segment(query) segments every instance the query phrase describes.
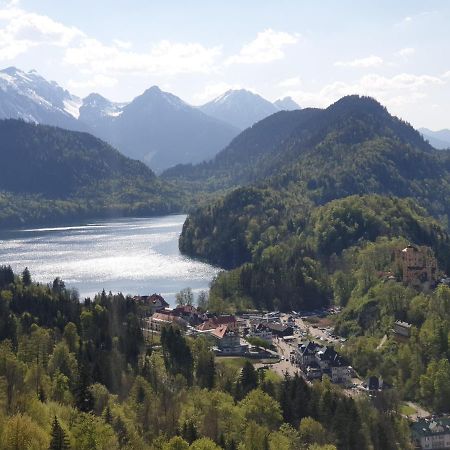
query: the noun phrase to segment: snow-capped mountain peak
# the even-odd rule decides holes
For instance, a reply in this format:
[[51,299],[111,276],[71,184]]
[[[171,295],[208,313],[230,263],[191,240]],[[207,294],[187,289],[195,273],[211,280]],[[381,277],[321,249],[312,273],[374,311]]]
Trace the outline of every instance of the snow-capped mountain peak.
[[280,110],[270,102],[259,95],[250,91],[243,89],[237,90],[230,90],[206,104],[200,107],[202,111],[216,118],[227,122],[241,129],[245,129],[262,119]]
[[0,71],[0,118],[19,118],[38,123],[45,123],[73,129],[81,129],[77,121],[78,113],[81,103],[80,99],[61,87],[54,81],[48,81],[34,70],[25,72],[15,67],[9,67]]

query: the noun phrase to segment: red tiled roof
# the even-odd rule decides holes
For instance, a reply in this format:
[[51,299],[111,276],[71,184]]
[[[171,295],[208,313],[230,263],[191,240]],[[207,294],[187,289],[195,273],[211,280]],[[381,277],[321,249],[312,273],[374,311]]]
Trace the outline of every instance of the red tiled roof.
[[179,317],[175,315],[170,314],[170,312],[163,311],[165,312],[162,312],[154,313],[152,317],[153,320],[157,320],[174,323],[185,324],[185,321]]
[[218,317],[214,317],[209,320],[211,320],[215,323],[220,325],[227,324],[235,323],[236,321],[236,320],[235,316],[220,316]]
[[204,331],[211,330],[216,328],[216,326],[208,320],[196,327],[199,331]]
[[179,306],[174,309],[173,312],[176,313],[194,314],[198,313],[197,312],[197,310],[194,306],[190,305],[182,305],[184,306]]
[[221,325],[213,330],[212,333],[212,334],[220,339],[221,339],[231,330],[229,330],[227,325]]

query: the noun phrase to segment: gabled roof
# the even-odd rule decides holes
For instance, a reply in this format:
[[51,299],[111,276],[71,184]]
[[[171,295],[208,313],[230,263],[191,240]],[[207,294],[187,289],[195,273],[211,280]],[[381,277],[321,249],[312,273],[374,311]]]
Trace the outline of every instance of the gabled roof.
[[450,434],[450,417],[442,417],[444,418],[423,419],[416,422],[412,424],[411,428],[414,435],[418,437],[433,436],[446,434]]
[[169,312],[163,311],[165,312],[158,312],[153,314],[151,318],[153,320],[161,321],[169,323],[176,323],[181,325],[185,325],[186,323],[183,319],[177,316],[172,314]]
[[213,330],[211,334],[216,337],[220,339],[224,338],[227,334],[234,334],[228,327],[227,325],[221,325]]
[[315,354],[317,350],[319,347],[319,345],[312,341],[309,341],[304,344],[302,344],[299,348],[302,355],[302,356],[311,355]]
[[318,350],[317,353],[317,357],[320,359],[324,361],[330,361],[330,362],[334,360],[337,354],[337,353],[332,346],[325,346]]
[[406,322],[400,321],[401,320],[397,320],[396,322],[395,320],[395,324],[402,327],[407,328],[411,328],[412,326],[412,325]]
[[348,367],[349,365],[347,361],[340,355],[335,352],[335,354],[331,361],[330,362],[330,366],[333,367]]
[[205,322],[197,327],[197,329],[201,331],[205,331],[215,329],[222,325],[236,325],[236,317],[234,316],[217,316],[219,317],[214,316],[205,321]]
[[186,314],[198,314],[198,312],[196,308],[192,305],[185,305],[181,306],[177,306],[174,310],[173,308],[173,313]]
[[149,301],[154,304],[160,304],[165,307],[169,305],[161,295],[155,293],[148,297],[148,299]]
[[133,300],[143,303],[149,303],[153,305],[160,305],[163,307],[168,307],[169,305],[161,295],[155,293],[149,296],[135,296],[134,295]]
[[293,329],[291,325],[286,325],[278,323],[266,322],[268,323],[261,323],[261,325],[271,330],[280,332],[284,332],[289,329]]

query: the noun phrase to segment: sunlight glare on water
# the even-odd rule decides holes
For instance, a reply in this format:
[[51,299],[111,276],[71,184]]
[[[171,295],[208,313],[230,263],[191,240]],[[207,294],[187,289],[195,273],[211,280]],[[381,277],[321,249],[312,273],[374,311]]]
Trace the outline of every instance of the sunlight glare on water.
[[34,280],[49,283],[58,275],[65,281],[67,286],[78,289],[81,298],[92,296],[103,289],[126,294],[142,294],[161,293],[173,305],[176,292],[185,287],[190,287],[196,292],[208,288],[211,280],[218,272],[219,268],[182,256],[178,249],[178,239],[185,217],[182,215],[141,219],[122,219],[72,226],[38,228],[1,232],[0,237],[0,264],[10,264],[17,273],[28,266]]

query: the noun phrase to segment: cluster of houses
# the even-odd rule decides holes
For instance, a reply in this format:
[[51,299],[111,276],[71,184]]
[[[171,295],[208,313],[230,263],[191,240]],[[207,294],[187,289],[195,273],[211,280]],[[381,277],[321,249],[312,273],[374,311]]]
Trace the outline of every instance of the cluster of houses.
[[246,319],[246,326],[244,330],[244,334],[249,337],[259,338],[271,344],[273,339],[276,338],[280,339],[284,338],[285,340],[293,336],[294,330],[293,326],[289,320],[285,323],[280,323],[278,313],[269,313],[263,316],[253,316],[249,315]]
[[172,325],[177,327],[191,335],[206,335],[213,339],[216,352],[231,355],[242,355],[248,352],[248,345],[241,344],[240,333],[240,329],[242,325],[234,315],[230,315],[216,316],[201,312],[191,305],[187,305],[179,306],[173,309],[169,309],[169,304],[165,301],[163,297],[157,294],[149,296],[143,296],[135,297],[134,300],[143,306],[142,328],[144,336],[148,337],[155,333],[161,332],[163,328]]
[[[183,330],[186,334],[194,336],[205,335],[211,338],[213,342],[213,347],[217,354],[261,357],[262,348],[255,351],[243,338],[258,338],[270,345],[275,340],[289,341],[294,339],[294,318],[288,317],[285,323],[281,323],[279,313],[270,313],[263,315],[256,315],[248,314],[237,317],[233,315],[225,315],[217,316],[202,312],[191,305],[179,306],[170,310],[168,304],[160,295],[154,294],[146,297],[135,297],[135,301],[140,304],[145,314],[142,320],[142,327],[144,334],[148,337],[155,333],[159,333],[165,327],[173,325]],[[351,383],[353,371],[344,358],[337,353],[332,346],[324,346],[311,341],[302,344],[298,344],[297,355],[291,355],[291,361],[299,366],[310,380],[321,379],[323,375],[327,375],[332,382],[347,385]],[[266,357],[271,355],[267,352]]]
[[332,346],[322,346],[312,341],[308,341],[298,346],[295,357],[298,364],[309,380],[322,379],[323,375],[327,375],[333,383],[337,383],[346,386],[350,385],[354,373],[352,368],[344,358],[336,352]]

